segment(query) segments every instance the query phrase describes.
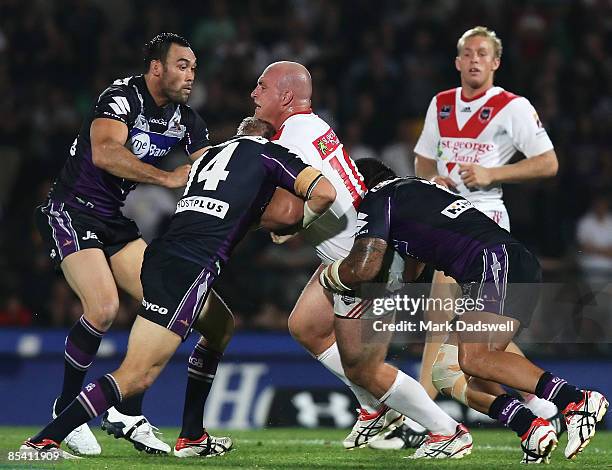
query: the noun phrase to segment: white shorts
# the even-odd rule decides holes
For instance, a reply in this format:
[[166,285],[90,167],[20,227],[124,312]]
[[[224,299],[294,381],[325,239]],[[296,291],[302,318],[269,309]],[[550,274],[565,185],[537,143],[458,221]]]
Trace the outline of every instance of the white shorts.
[[503,201],[499,200],[493,201],[471,201],[473,205],[501,227],[510,232],[510,222],[508,213]]

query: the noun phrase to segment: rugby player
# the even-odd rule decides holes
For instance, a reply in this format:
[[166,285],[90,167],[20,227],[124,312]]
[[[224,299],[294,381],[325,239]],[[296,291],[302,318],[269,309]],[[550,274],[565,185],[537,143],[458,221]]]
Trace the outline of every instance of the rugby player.
[[[357,162],[369,189],[359,208],[359,218],[364,221],[348,257],[334,262],[322,271],[320,279],[322,285],[339,294],[352,294],[362,283],[374,280],[381,270],[387,248],[391,247],[400,254],[432,265],[458,282],[465,297],[482,302],[482,309],[467,310],[460,319],[464,324],[473,326],[511,324],[511,328],[493,330],[488,333],[470,333],[470,328],[453,330],[456,347],[449,348],[443,343],[434,365],[439,390],[507,425],[520,436],[524,463],[548,462],[550,454],[557,444],[557,434],[548,421],[537,417],[517,399],[504,393],[497,395],[482,392],[470,378],[490,381],[523,391],[553,402],[565,416],[568,435],[565,457],[572,459],[583,450],[595,433],[596,425],[603,417],[609,404],[600,392],[579,389],[565,380],[539,368],[522,356],[506,351],[508,344],[520,328],[528,325],[537,301],[536,288],[541,279],[541,270],[537,259],[507,232],[473,206],[469,201],[432,182],[417,178],[397,178],[393,171],[377,160],[367,159]],[[354,334],[336,332],[346,376],[370,390],[383,374],[363,373],[363,365],[359,363],[359,351],[351,350],[351,343],[359,332],[357,327]],[[434,435],[416,451],[415,456],[432,456],[447,450]],[[534,289],[517,288],[516,283],[530,284]]]
[[[308,70],[300,64],[292,62],[279,62],[269,65],[263,72],[251,95],[255,104],[255,115],[271,123],[277,130],[274,140],[298,154],[309,164],[319,169],[335,186],[337,197],[332,209],[301,234],[313,245],[322,263],[304,289],[289,318],[289,329],[294,338],[327,368],[351,388],[360,403],[359,417],[353,429],[343,441],[345,448],[361,447],[399,426],[403,419],[402,412],[422,422],[430,422],[440,434],[461,436],[460,441],[466,445],[462,455],[471,449],[471,438],[464,428],[457,432],[458,424],[435,405],[412,378],[389,365],[387,371],[391,380],[383,390],[366,389],[346,377],[340,360],[335,330],[334,314],[346,322],[367,314],[372,308],[371,302],[345,296],[328,294],[318,282],[318,277],[324,266],[344,257],[349,253],[357,227],[357,210],[366,188],[361,176],[333,129],[311,110],[312,81]],[[364,349],[364,356],[385,360],[389,336],[383,341],[379,336],[377,342]],[[391,283],[399,281],[403,273],[403,263],[397,258],[391,263],[389,279]],[[269,207],[291,205],[290,197],[277,190]],[[380,396],[387,393],[393,397],[388,401],[396,404],[396,409],[381,402]],[[272,221],[265,213],[261,223],[270,229]],[[398,377],[394,389],[390,389],[394,377]],[[280,243],[291,235],[275,238]]]
[[[155,167],[172,149],[181,148],[195,161],[209,146],[207,125],[198,114],[186,105],[195,78],[196,58],[189,44],[184,38],[172,33],[161,33],[144,46],[144,74],[117,80],[100,95],[70,149],[70,154],[45,203],[38,207],[35,215],[38,228],[56,265],[60,267],[67,281],[82,303],[83,315],[70,331],[66,339],[65,368],[62,390],[53,407],[53,417],[61,413],[78,394],[103,337],[115,318],[119,307],[118,287],[142,302],[140,270],[146,245],[135,223],[122,215],[121,208],[128,194],[141,182],[155,184],[170,188],[179,188],[186,184],[190,165],[185,164],[168,173]],[[127,439],[138,449],[151,453],[168,453],[171,447],[156,437],[154,428],[142,414],[142,396],[137,396],[109,409],[103,420],[103,428],[113,435]],[[83,425],[67,436],[66,443],[71,450],[84,455],[100,454],[100,447],[87,425]],[[215,295],[211,295],[209,303],[217,312],[216,317],[231,318],[231,313]]]
[[[457,192],[506,230],[510,231],[510,221],[502,197],[501,183],[515,183],[554,176],[557,172],[558,164],[553,146],[534,109],[528,100],[494,85],[494,73],[501,66],[502,44],[494,31],[478,26],[465,32],[458,41],[455,65],[460,74],[461,86],[439,93],[433,98],[427,111],[424,128],[415,148],[416,175],[435,182]],[[433,399],[437,394],[431,378],[432,366],[444,335],[430,331],[425,344],[419,380]],[[563,419],[553,404],[529,394],[522,393],[526,404],[535,413],[546,418],[556,417],[552,422],[560,433],[562,429]],[[440,299],[451,298],[456,289],[456,281],[437,270],[432,280],[431,297]],[[441,324],[449,319],[450,312],[427,310],[425,318]],[[371,446],[378,448],[396,448],[405,444],[397,439],[395,447],[389,442],[377,442]],[[507,163],[518,150],[528,157],[515,163]],[[409,429],[401,429],[410,440],[422,429]],[[510,343],[508,351],[523,354],[514,343]],[[396,434],[389,434],[386,441],[391,440]]]
[[[119,369],[88,384],[57,418],[35,436],[27,440],[19,450],[26,454],[52,453],[63,458],[75,457],[59,448],[59,444],[74,428],[83,424],[130,397],[143,392],[152,384],[180,344],[189,334],[215,280],[228,260],[234,248],[253,224],[257,223],[267,203],[278,185],[305,200],[301,225],[306,228],[331,206],[336,196],[334,188],[321,172],[309,166],[285,148],[259,137],[240,136],[209,149],[191,168],[186,188],[167,231],[147,247],[142,266],[141,278],[144,297],[142,306],[131,330],[126,356]],[[230,449],[232,444],[229,438],[216,440],[217,456]],[[199,372],[196,364],[193,372]]]

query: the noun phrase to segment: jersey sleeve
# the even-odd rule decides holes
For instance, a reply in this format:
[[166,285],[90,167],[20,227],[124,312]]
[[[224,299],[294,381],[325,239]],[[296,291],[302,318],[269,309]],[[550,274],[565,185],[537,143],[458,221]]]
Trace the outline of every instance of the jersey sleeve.
[[[303,160],[283,146],[270,142],[268,142],[263,148],[261,155],[264,167],[269,179],[276,185],[283,188],[300,197],[304,197],[304,194],[299,194],[297,187],[304,184],[303,180],[305,176],[312,179],[311,176],[318,176],[319,172],[305,163]],[[318,175],[312,175],[313,170]]]
[[379,238],[384,240],[388,240],[390,227],[390,195],[386,192],[375,192],[369,191],[359,206],[358,223],[358,230],[355,237],[356,239],[365,238]]
[[516,148],[528,158],[539,155],[545,152],[553,149],[553,145],[546,131],[542,125],[536,111],[529,101],[522,97],[515,100],[510,104],[512,107],[510,136]]
[[129,85],[114,83],[101,94],[94,108],[94,119],[99,118],[104,118],[116,120],[126,124],[129,128],[133,125],[139,112],[139,102],[134,90]]
[[187,129],[186,134],[183,141],[185,152],[190,155],[205,147],[210,145],[209,137],[209,133],[206,122],[203,119],[199,114],[190,108],[187,108],[189,111],[186,125]]
[[437,109],[436,98],[435,96],[431,101],[427,111],[423,129],[414,149],[415,154],[432,159],[436,159],[438,146],[440,140],[440,136],[437,119]]

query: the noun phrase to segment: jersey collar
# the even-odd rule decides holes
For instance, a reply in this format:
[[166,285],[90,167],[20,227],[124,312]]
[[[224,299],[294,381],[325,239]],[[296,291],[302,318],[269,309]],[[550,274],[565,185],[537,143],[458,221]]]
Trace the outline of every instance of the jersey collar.
[[462,88],[458,86],[458,101],[464,103],[470,103],[478,100],[486,96],[491,96],[499,93],[503,91],[503,89],[496,86],[494,86],[471,98],[468,98],[463,95]]
[[307,110],[295,112],[287,116],[283,122],[282,122],[280,127],[279,125],[279,129],[284,125],[287,120],[293,116],[301,114],[311,114],[313,113],[312,108],[308,108]]

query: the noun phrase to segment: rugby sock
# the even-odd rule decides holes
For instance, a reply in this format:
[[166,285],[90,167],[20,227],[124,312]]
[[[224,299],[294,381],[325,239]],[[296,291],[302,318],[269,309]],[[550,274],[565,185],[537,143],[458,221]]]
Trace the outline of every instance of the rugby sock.
[[182,424],[182,429],[179,437],[191,440],[199,439],[203,433],[203,416],[205,403],[210,392],[217,368],[222,356],[222,354],[205,347],[197,343],[188,361],[188,378],[186,390]]
[[524,402],[525,406],[533,412],[537,416],[547,419],[554,417],[558,412],[556,405],[550,401],[540,398],[532,394],[526,394],[524,397]]
[[62,390],[55,406],[55,412],[58,414],[68,406],[81,390],[87,371],[94,359],[104,333],[96,328],[82,316],[69,332],[65,344],[65,370]]
[[553,402],[559,410],[564,410],[571,403],[579,403],[583,398],[583,392],[563,379],[559,378],[548,372],[544,372],[537,383],[536,388],[535,395],[539,397]]
[[386,393],[381,397],[380,401],[395,410],[406,416],[408,416],[434,434],[450,435],[454,434],[459,423],[446,414],[428,395],[423,387],[413,378],[398,370],[397,376],[394,382]]
[[144,393],[129,397],[114,407],[119,412],[125,415],[132,416],[138,416],[143,415],[142,408],[142,404],[144,396]]
[[408,417],[404,417],[404,424],[410,428],[413,432],[417,433],[421,433],[427,431],[426,428],[425,428],[415,421]]
[[528,431],[532,423],[537,417],[519,400],[507,394],[504,394],[497,397],[493,402],[490,407],[488,414],[491,418],[496,420],[507,426],[517,433],[520,438]]
[[63,441],[68,434],[79,426],[98,416],[108,409],[121,401],[121,392],[115,379],[111,374],[107,374],[85,386],[78,395],[58,417],[49,424],[38,434],[29,440],[33,442],[39,442],[43,439],[51,439],[57,442]]
[[366,410],[369,413],[376,413],[381,407],[381,403],[379,400],[366,390],[358,385],[351,382],[344,373],[337,344],[335,341],[329,348],[317,356],[316,359],[350,388],[356,397],[362,409]]

